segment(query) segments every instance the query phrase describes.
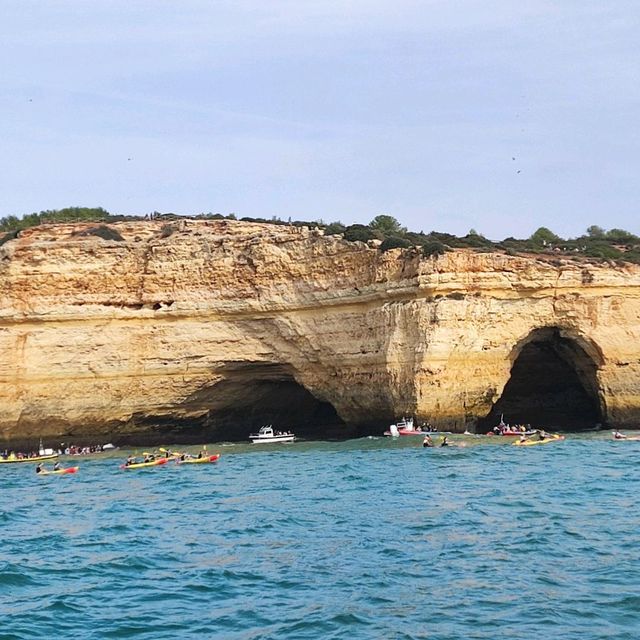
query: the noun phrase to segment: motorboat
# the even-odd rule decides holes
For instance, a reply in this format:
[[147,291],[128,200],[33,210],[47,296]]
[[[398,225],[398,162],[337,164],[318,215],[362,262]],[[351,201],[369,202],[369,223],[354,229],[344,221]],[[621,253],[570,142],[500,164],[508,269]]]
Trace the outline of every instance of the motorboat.
[[414,419],[403,417],[403,419],[396,423],[391,425],[388,430],[384,432],[384,435],[394,437],[405,436],[433,434],[442,433],[437,430],[428,427],[416,426],[414,424]]
[[264,426],[260,428],[257,434],[250,434],[249,438],[253,444],[288,442],[295,442],[295,435],[291,432],[287,431],[287,432],[274,431],[273,427],[270,425],[268,426]]

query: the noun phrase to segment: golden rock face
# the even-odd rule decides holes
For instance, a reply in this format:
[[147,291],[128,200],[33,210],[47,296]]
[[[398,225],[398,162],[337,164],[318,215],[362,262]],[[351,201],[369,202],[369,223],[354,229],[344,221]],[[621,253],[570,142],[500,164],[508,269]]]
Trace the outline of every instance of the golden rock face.
[[[640,267],[623,266],[457,251],[435,258],[423,258],[418,250],[380,250],[304,228],[225,221],[183,221],[176,222],[144,221],[109,225],[124,238],[120,241],[78,234],[93,227],[89,224],[32,227],[0,247],[0,436],[4,439],[93,435],[141,437],[160,432],[180,437],[191,431],[224,437],[239,436],[272,417],[289,416],[288,429],[298,424],[381,425],[407,414],[461,431],[505,405],[516,414],[519,406],[534,414],[541,406],[578,406],[586,397],[593,410],[584,419],[631,427],[640,421]],[[572,378],[560,395],[553,391]],[[507,385],[512,371],[520,378]],[[558,377],[556,387],[544,379]]]

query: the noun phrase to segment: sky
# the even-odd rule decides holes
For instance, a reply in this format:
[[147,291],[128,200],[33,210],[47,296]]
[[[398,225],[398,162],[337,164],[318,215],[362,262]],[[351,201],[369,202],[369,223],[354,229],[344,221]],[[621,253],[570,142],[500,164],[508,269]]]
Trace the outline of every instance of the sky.
[[257,217],[366,223],[379,214],[392,215],[410,229],[465,234],[472,228],[490,238],[527,237],[541,225],[564,237],[576,237],[592,224],[639,233],[640,159],[640,5],[633,0],[394,0],[0,0],[0,217],[69,206],[101,206],[114,213],[172,212],[185,215],[208,212]]

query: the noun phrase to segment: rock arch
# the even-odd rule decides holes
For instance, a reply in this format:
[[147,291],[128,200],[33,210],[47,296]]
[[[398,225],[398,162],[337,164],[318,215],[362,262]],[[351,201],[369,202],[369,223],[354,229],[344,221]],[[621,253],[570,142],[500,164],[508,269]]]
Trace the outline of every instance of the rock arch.
[[510,352],[511,373],[502,393],[486,417],[479,421],[478,430],[482,432],[497,424],[503,414],[505,422],[569,430],[589,429],[606,421],[606,409],[598,378],[598,371],[604,362],[602,352],[592,340],[573,330],[555,326],[536,328],[519,341]]

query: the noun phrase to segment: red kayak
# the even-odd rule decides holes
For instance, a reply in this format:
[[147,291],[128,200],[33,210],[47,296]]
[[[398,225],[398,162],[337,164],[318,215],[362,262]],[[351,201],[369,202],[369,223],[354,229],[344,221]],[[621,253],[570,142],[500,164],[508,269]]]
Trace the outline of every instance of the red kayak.
[[52,471],[48,471],[43,469],[38,475],[59,475],[74,474],[79,470],[79,466],[74,467],[65,468]]

